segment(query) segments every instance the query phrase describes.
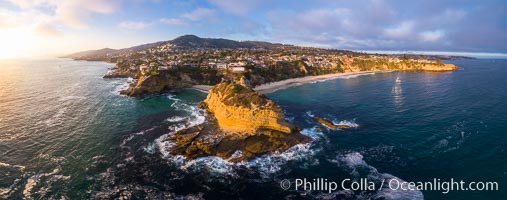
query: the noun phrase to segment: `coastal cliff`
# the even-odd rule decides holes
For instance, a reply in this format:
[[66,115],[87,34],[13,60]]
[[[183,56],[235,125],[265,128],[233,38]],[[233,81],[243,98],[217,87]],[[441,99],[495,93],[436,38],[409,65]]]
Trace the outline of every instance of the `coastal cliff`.
[[259,42],[241,42],[223,39],[201,38],[191,35],[187,35],[168,41],[148,44],[120,50],[108,49],[83,52],[70,55],[73,59],[83,59],[87,60],[102,59],[116,62],[115,66],[103,78],[124,78],[129,77],[137,80],[136,84],[131,84],[129,88],[121,93],[130,96],[140,96],[144,94],[160,93],[170,90],[190,87],[194,85],[215,85],[224,80],[240,81],[240,77],[247,77],[249,82],[244,84],[252,88],[263,84],[304,77],[344,73],[369,72],[394,70],[411,71],[451,71],[458,68],[451,64],[444,64],[441,60],[450,59],[461,59],[466,57],[433,56],[425,55],[393,55],[371,54],[342,50],[315,48],[304,48],[296,46]]
[[148,94],[159,93],[166,90],[177,89],[182,88],[186,88],[190,87],[196,83],[189,77],[183,74],[179,76],[163,75],[143,75],[139,76],[137,81],[131,84],[128,89],[120,92],[122,94],[129,96],[140,96],[144,94]]
[[[453,64],[435,63],[401,62],[396,63],[390,62],[366,62],[362,61],[348,62],[344,61],[339,68],[324,72],[318,74],[314,67],[308,66],[303,62],[297,62],[297,67],[290,65],[285,66],[285,68],[277,68],[272,72],[268,67],[262,71],[256,72],[254,67],[253,71],[247,71],[241,74],[229,74],[225,71],[220,72],[219,70],[211,69],[195,69],[182,67],[174,69],[170,71],[161,71],[153,74],[143,75],[137,71],[137,76],[133,75],[133,72],[117,70],[114,72],[103,77],[105,78],[124,77],[133,77],[137,78],[137,82],[130,85],[130,88],[120,93],[129,96],[140,96],[144,94],[149,94],[158,93],[174,89],[190,88],[194,85],[213,85],[217,83],[222,79],[226,79],[235,80],[249,87],[271,82],[290,79],[293,76],[297,77],[314,76],[341,73],[353,73],[383,71],[389,70],[412,71],[429,71],[438,72],[453,71],[459,68]],[[220,120],[221,125],[228,128],[228,124],[232,124],[239,119],[244,119],[255,118],[255,115],[245,116],[228,116],[231,112],[228,110],[224,112],[216,114],[222,119],[232,119],[230,120]],[[217,99],[229,98],[220,93],[219,96],[211,96],[205,101],[213,104],[213,106],[219,107],[222,105],[215,103]],[[236,109],[250,109],[252,105],[246,103],[241,106],[233,107]],[[240,95],[234,97],[240,100],[248,102],[248,98],[244,98]],[[220,88],[227,90],[229,93],[238,88]],[[265,120],[271,120],[278,117],[272,112],[272,117]],[[244,77],[246,76],[250,77],[250,81],[245,82]],[[276,108],[268,108],[268,110],[276,110]],[[285,77],[281,76],[287,74],[292,75]],[[246,113],[241,111],[237,110],[237,113]],[[233,120],[232,117],[239,117]],[[237,125],[233,125],[237,128]]]
[[207,97],[200,105],[212,113],[217,120],[220,127],[225,130],[248,133],[252,133],[261,128],[274,130],[286,133],[291,133],[295,127],[285,121],[283,112],[280,107],[271,100],[267,98],[262,94],[256,92],[251,89],[238,84],[230,83],[222,83],[211,88]]
[[210,91],[207,98],[198,105],[206,110],[208,115],[205,123],[179,131],[169,136],[166,140],[174,144],[169,151],[176,155],[183,155],[188,158],[194,158],[206,156],[218,156],[233,162],[251,159],[266,154],[284,151],[295,145],[303,143],[309,142],[309,138],[301,134],[297,126],[286,121],[282,111],[279,106],[263,95],[239,84],[223,82],[213,87]]
[[451,71],[458,70],[459,68],[453,64],[426,64],[421,66],[421,70],[426,71]]

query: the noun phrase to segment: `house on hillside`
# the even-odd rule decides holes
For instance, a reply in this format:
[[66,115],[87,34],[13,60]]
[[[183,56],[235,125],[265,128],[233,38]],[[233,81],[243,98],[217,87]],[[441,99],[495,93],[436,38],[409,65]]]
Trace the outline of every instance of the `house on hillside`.
[[232,67],[230,68],[232,72],[237,73],[241,73],[245,72],[245,67],[241,66],[239,67]]
[[221,63],[217,63],[216,66],[218,69],[226,69],[227,67],[227,63],[223,62],[219,62]]

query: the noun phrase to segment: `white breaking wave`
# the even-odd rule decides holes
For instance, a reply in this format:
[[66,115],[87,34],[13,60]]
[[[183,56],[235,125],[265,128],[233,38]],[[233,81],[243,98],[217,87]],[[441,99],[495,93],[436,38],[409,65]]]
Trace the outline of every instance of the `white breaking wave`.
[[314,140],[318,140],[323,137],[325,136],[320,132],[316,129],[319,127],[315,126],[314,127],[307,129],[303,129],[300,133],[309,137],[313,139]]
[[126,138],[125,138],[119,146],[123,148],[124,148],[128,147],[125,145],[137,136],[142,135],[143,135],[147,132],[154,130],[154,129],[158,127],[153,127],[136,133],[131,134]]
[[[166,150],[160,149],[163,153],[165,159],[166,159],[172,164],[184,171],[195,171],[206,170],[212,175],[220,176],[226,175],[234,177],[239,176],[235,173],[235,169],[246,167],[250,169],[254,169],[261,174],[262,178],[268,178],[270,174],[276,173],[281,170],[281,166],[285,165],[289,161],[303,160],[313,156],[318,151],[311,148],[312,143],[307,143],[305,144],[299,144],[290,148],[284,152],[261,156],[250,161],[245,161],[236,163],[228,161],[231,159],[225,159],[214,156],[203,157],[190,160],[181,155],[172,155]],[[236,152],[231,158],[235,156],[239,156],[239,152]]]
[[[344,120],[338,121],[337,119],[333,119],[335,120],[332,120],[332,123],[337,126],[343,125],[346,126],[353,128],[355,128],[359,127],[359,123],[358,125],[355,121],[355,119],[351,120]],[[311,111],[307,111],[306,114],[310,117],[315,117],[315,116]]]
[[333,120],[333,124],[339,126],[339,125],[343,125],[348,126],[352,128],[356,128],[360,126],[356,123],[355,124],[355,120],[350,121],[348,120],[342,120],[338,122],[335,120]]
[[353,168],[360,166],[367,166],[366,162],[363,160],[363,156],[359,153],[357,152],[353,152],[339,157],[342,162],[343,160],[348,167]]
[[[212,173],[220,176],[226,174],[230,176],[236,176],[234,169],[242,167],[246,167],[258,171],[265,178],[270,177],[268,176],[281,170],[281,167],[289,161],[298,160],[302,160],[310,158],[320,150],[311,148],[313,143],[299,144],[292,147],[285,151],[259,157],[249,161],[237,162],[239,163],[230,162],[230,160],[236,157],[240,157],[242,153],[241,151],[236,151],[230,158],[226,159],[214,156],[203,157],[191,160],[187,159],[185,156],[179,155],[173,155],[169,152],[175,144],[165,140],[170,135],[176,132],[172,132],[163,136],[162,136],[155,141],[164,158],[181,169],[185,171],[206,170]],[[321,133],[317,131],[315,127],[314,128],[301,130],[301,133],[310,137],[314,140],[319,140]]]
[[16,168],[22,171],[25,169],[25,166],[17,165],[13,165],[6,163],[0,162],[0,167],[12,168]]
[[157,146],[156,143],[152,142],[154,143],[149,143],[147,146],[143,147],[143,150],[148,153],[150,154],[154,154],[156,150]]
[[170,149],[175,145],[171,142],[166,140],[168,136],[172,135],[177,132],[184,129],[199,125],[205,122],[205,114],[204,110],[198,108],[198,107],[187,104],[183,102],[179,99],[175,98],[174,95],[169,95],[168,98],[174,101],[171,105],[175,110],[184,111],[190,114],[186,117],[178,117],[178,116],[167,119],[168,121],[175,122],[179,122],[181,123],[174,124],[168,127],[171,132],[165,134],[155,140],[155,143],[158,147],[160,151],[165,157],[169,156]]
[[124,90],[128,89],[131,84],[137,81],[137,79],[135,79],[128,77],[130,78],[127,78],[125,82],[121,83],[121,84],[116,86],[114,90],[112,92],[113,94],[120,95],[120,92]]
[[183,121],[189,118],[185,117],[177,116],[174,116],[169,118],[168,117],[167,121],[172,122],[178,122]]
[[[25,199],[29,199],[33,198],[31,196],[33,188],[39,184],[42,178],[47,177],[51,177],[51,179],[56,180],[66,180],[70,179],[70,176],[57,175],[59,174],[56,174],[60,172],[61,171],[57,168],[51,172],[47,173],[43,173],[31,176],[32,177],[28,178],[26,185],[25,183],[25,188],[22,193],[25,198]],[[44,194],[46,192],[42,191],[37,191],[38,194]]]
[[73,95],[69,96],[62,97],[58,100],[61,101],[75,100],[79,100],[86,99],[86,97],[82,96],[71,96]]
[[[203,157],[191,160],[182,155],[173,155],[170,153],[175,144],[167,140],[168,137],[176,133],[177,131],[199,125],[205,122],[205,112],[197,107],[187,104],[171,95],[167,97],[174,101],[171,106],[177,110],[188,112],[190,116],[184,117],[171,117],[168,121],[179,122],[168,127],[172,131],[156,139],[154,143],[162,155],[164,159],[168,160],[168,163],[174,165],[184,171],[196,171],[205,170],[211,174],[221,177],[225,175],[234,177],[236,176],[235,169],[246,167],[250,169],[254,169],[261,174],[262,178],[267,178],[271,174],[275,173],[281,170],[281,166],[285,165],[289,161],[311,159],[320,149],[311,147],[314,143],[299,144],[294,146],[283,152],[276,152],[272,154],[259,157],[252,160],[235,163],[229,161],[242,155],[242,151],[236,151],[230,158],[226,159],[214,156]],[[320,140],[323,135],[314,127],[309,129],[303,129],[301,133],[310,137],[314,140]],[[152,147],[149,144],[144,150],[150,153]]]
[[[14,181],[9,187],[3,188],[0,187],[0,199],[7,199],[11,194],[13,192],[17,189],[18,183],[22,180],[18,178],[14,180]],[[0,162],[0,167],[7,168],[11,168],[16,169],[22,172],[24,171],[26,167],[24,166],[18,165],[14,165],[6,163]]]
[[[380,173],[376,168],[372,166],[367,164],[363,159],[363,155],[358,152],[352,152],[344,155],[339,155],[336,160],[329,160],[330,162],[335,163],[339,166],[345,167],[351,170],[350,173],[352,176],[359,177],[367,177],[369,181],[374,181],[379,182],[385,179],[385,183],[389,183],[389,181],[394,179],[399,181],[401,183],[406,183],[406,181],[387,173]],[[423,193],[421,191],[413,190],[391,190],[388,185],[389,184],[384,184],[383,188],[382,188],[370,197],[368,198],[375,199],[385,199],[389,200],[408,199],[414,200],[417,199],[424,199]],[[358,172],[360,171],[362,172],[367,171],[368,174],[360,176],[362,175]]]

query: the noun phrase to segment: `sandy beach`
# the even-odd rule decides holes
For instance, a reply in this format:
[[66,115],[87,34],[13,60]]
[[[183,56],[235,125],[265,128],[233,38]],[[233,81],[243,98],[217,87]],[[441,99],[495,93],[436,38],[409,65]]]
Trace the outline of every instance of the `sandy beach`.
[[[354,72],[342,73],[330,74],[315,76],[308,76],[297,78],[288,79],[280,81],[263,84],[255,87],[254,90],[264,94],[272,93],[272,92],[294,86],[312,82],[330,80],[343,77],[349,76],[366,75],[364,74],[381,73],[391,72],[394,70],[388,70],[384,71],[370,71]],[[193,85],[192,89],[207,93],[212,86],[208,85]]]
[[364,75],[366,74],[379,73],[392,72],[392,70],[387,70],[389,71],[368,71],[356,72],[342,73],[330,74],[315,76],[309,76],[297,78],[288,79],[280,81],[263,84],[255,87],[254,90],[255,90],[261,93],[266,94],[274,92],[278,90],[285,89],[294,86],[312,82],[330,80],[343,77],[350,76]]
[[201,92],[208,93],[212,86],[210,85],[193,85],[191,89],[193,89],[197,90]]

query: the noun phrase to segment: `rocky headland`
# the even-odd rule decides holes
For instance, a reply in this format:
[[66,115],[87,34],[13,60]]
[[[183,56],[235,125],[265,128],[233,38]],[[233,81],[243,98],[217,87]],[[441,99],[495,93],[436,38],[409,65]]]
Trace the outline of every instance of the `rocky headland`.
[[295,145],[311,141],[307,136],[300,134],[300,130],[297,126],[286,121],[283,113],[280,107],[270,99],[252,89],[236,83],[227,82],[223,82],[211,88],[206,99],[198,105],[207,111],[208,115],[205,123],[186,129],[178,131],[165,139],[174,144],[169,151],[176,155],[183,155],[190,159],[205,156],[218,156],[233,162],[248,160],[266,154],[284,151]]
[[[69,56],[76,59],[113,61],[117,65],[103,78],[132,78],[137,81],[130,84],[129,88],[119,93],[129,96],[141,96],[145,94],[154,94],[181,88],[197,88],[203,91],[209,90],[208,97],[198,105],[207,111],[206,122],[171,134],[165,140],[174,145],[168,150],[176,155],[183,155],[190,159],[205,156],[216,156],[233,161],[247,160],[262,155],[277,152],[282,152],[297,144],[309,142],[309,138],[301,134],[297,126],[286,121],[283,112],[279,106],[263,94],[294,85],[315,81],[335,78],[339,76],[388,71],[425,71],[440,72],[457,70],[458,66],[443,63],[439,56],[411,55],[391,55],[369,54],[344,50],[323,49],[261,42],[240,42],[223,39],[201,38],[194,36],[183,36],[173,40],[143,45],[121,50],[107,49],[77,53]],[[312,117],[314,121],[330,129],[344,129],[352,127],[345,124],[337,124],[322,118]]]
[[348,125],[345,125],[335,124],[332,122],[323,118],[315,117],[311,117],[313,121],[326,127],[330,129],[345,129],[352,128]]
[[350,51],[305,47],[272,43],[247,41],[240,42],[226,39],[202,38],[191,35],[185,35],[172,40],[142,45],[124,49],[105,49],[81,52],[67,56],[75,59],[94,60],[100,60],[117,63],[114,68],[103,78],[124,78],[129,77],[138,80],[121,93],[130,96],[159,93],[171,90],[191,87],[195,85],[216,85],[224,79],[238,81],[240,77],[247,77],[252,88],[271,83],[286,81],[298,82],[290,79],[297,79],[306,80],[326,78],[328,76],[342,75],[354,73],[388,71],[430,71],[435,72],[450,71],[458,69],[455,65],[442,63],[442,59],[471,59],[466,57],[417,55],[393,55],[371,54]]
[[155,74],[148,74],[144,75],[138,72],[124,71],[118,69],[104,76],[104,78],[123,78],[130,77],[138,80],[131,84],[127,90],[121,91],[121,94],[129,96],[140,96],[146,94],[155,94],[176,89],[191,88],[196,85],[207,85],[212,86],[224,79],[233,80],[239,82],[244,81],[242,78],[246,75],[254,79],[256,84],[246,83],[247,87],[254,87],[255,90],[264,93],[269,93],[290,86],[320,80],[332,79],[341,76],[352,75],[375,72],[398,71],[416,71],[439,72],[453,71],[459,68],[453,64],[419,63],[397,63],[394,67],[389,65],[377,65],[373,64],[368,70],[363,70],[359,67],[352,65],[348,65],[343,63],[344,72],[332,73],[317,76],[311,75],[296,78],[292,78],[266,83],[262,74],[255,74],[248,72],[241,74],[235,74],[215,75],[219,72],[208,71],[201,73],[194,73],[187,69],[176,69],[168,71],[160,71]]
[[195,83],[191,78],[183,74],[178,76],[174,76],[169,74],[159,74],[157,75],[140,75],[135,83],[131,84],[128,89],[121,91],[120,90],[120,94],[131,96],[140,96],[144,94],[154,94],[169,90],[175,89],[186,88],[192,87]]

